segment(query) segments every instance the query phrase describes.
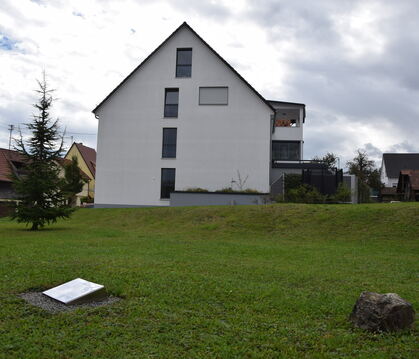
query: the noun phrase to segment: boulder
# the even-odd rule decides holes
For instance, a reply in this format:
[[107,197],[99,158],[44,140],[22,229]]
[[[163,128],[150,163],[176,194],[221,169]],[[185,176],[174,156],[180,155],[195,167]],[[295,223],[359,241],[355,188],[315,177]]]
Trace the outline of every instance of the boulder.
[[415,317],[415,312],[411,304],[403,299],[398,295],[394,293],[381,294],[372,292],[362,292],[353,309],[349,319],[357,327],[370,331],[396,331],[410,327],[414,321]]

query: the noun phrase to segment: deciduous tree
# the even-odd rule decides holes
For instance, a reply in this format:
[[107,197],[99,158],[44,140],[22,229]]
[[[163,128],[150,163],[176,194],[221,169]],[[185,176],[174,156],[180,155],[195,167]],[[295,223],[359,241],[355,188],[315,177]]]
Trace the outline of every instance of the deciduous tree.
[[352,161],[347,161],[347,165],[350,174],[356,175],[358,179],[358,201],[361,203],[370,201],[370,188],[374,189],[379,190],[381,183],[379,177],[379,171],[375,167],[374,161],[369,159],[367,154],[365,151],[358,149],[355,156]]

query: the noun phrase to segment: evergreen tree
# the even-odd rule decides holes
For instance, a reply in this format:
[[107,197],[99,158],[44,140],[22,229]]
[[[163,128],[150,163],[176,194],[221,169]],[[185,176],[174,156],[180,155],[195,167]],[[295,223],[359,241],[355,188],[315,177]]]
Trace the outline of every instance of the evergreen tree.
[[78,165],[78,160],[76,156],[73,156],[69,164],[64,163],[64,167],[65,175],[64,173],[65,183],[63,189],[68,199],[68,204],[73,208],[76,204],[76,194],[81,192],[83,188],[85,182],[82,177],[80,169]]
[[39,86],[38,90],[39,100],[34,106],[38,113],[33,115],[33,121],[25,125],[31,132],[29,140],[24,140],[22,134],[16,142],[15,148],[26,159],[25,174],[20,176],[14,175],[13,184],[19,199],[12,217],[18,221],[28,224],[32,224],[31,230],[37,230],[47,224],[54,223],[59,218],[68,218],[73,210],[66,203],[65,193],[63,191],[64,180],[59,178],[60,168],[57,161],[63,151],[63,135],[59,133],[58,120],[51,119],[49,112],[53,102],[52,93],[48,88],[44,73],[42,81],[37,81]]

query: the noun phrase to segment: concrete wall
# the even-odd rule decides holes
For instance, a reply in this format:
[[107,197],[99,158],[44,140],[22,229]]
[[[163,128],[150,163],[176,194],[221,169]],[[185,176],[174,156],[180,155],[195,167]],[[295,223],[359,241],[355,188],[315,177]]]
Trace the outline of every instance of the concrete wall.
[[268,194],[257,194],[213,193],[203,193],[181,192],[172,192],[170,200],[171,206],[197,206],[220,205],[248,205],[263,204],[267,203],[269,196]]
[[[183,28],[176,34],[139,70],[98,109],[99,120],[95,204],[155,205],[169,205],[169,201],[160,199],[161,168],[176,168],[176,190],[184,190],[191,187],[201,187],[212,191],[231,185],[231,179],[237,179],[237,170],[243,179],[248,176],[246,187],[269,193],[271,116],[272,110],[257,96],[187,28]],[[199,86],[228,86],[228,105],[199,105]],[[192,78],[175,78],[176,48],[192,47]],[[177,128],[177,159],[162,159],[162,131],[164,127]],[[177,119],[163,118],[165,88],[179,88],[179,114]]]

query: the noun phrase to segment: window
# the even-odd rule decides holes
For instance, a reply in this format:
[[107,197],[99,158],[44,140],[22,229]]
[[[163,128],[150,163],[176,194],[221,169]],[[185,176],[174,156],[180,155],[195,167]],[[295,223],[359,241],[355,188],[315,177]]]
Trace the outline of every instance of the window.
[[272,141],[272,160],[295,161],[300,160],[300,141]]
[[177,117],[178,115],[178,107],[179,93],[179,89],[175,88],[177,89],[165,89],[165,102],[164,113],[164,117]]
[[177,129],[175,128],[163,128],[163,135],[162,154],[162,158],[176,158],[177,133]]
[[186,49],[177,49],[176,66],[176,77],[191,77],[192,57],[192,51],[191,47]]
[[199,90],[199,104],[202,105],[227,105],[228,103],[228,87],[200,87]]
[[161,173],[161,198],[164,199],[170,199],[170,192],[173,192],[175,189],[175,174],[176,170],[173,168],[162,168]]

